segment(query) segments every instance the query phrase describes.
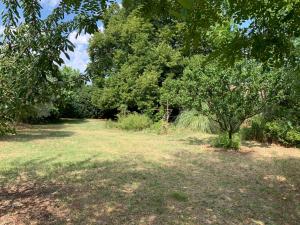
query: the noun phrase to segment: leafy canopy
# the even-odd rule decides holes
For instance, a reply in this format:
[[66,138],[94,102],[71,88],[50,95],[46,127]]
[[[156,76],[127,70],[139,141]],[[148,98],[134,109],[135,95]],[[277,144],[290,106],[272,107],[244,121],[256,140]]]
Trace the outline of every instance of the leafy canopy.
[[187,107],[198,109],[204,114],[209,116],[218,123],[222,131],[228,132],[230,139],[232,134],[238,132],[242,123],[247,119],[263,111],[266,105],[271,99],[276,91],[277,82],[280,77],[280,71],[274,70],[264,70],[263,65],[253,60],[243,60],[235,63],[234,67],[225,67],[217,61],[213,61],[207,62],[204,56],[196,56],[191,59],[190,63],[184,71],[184,75],[181,82],[184,88],[183,101]]
[[125,107],[127,110],[147,113],[150,116],[157,114],[161,108],[160,90],[163,85],[165,80],[169,78],[175,78],[181,75],[183,68],[183,58],[180,50],[181,48],[179,35],[182,28],[181,24],[175,23],[167,25],[157,30],[149,21],[142,18],[139,11],[134,11],[127,16],[123,9],[119,9],[109,19],[104,32],[100,32],[95,34],[90,43],[89,51],[91,59],[88,69],[93,81],[99,88],[95,94],[94,101],[95,105],[104,110],[113,111],[120,110]]

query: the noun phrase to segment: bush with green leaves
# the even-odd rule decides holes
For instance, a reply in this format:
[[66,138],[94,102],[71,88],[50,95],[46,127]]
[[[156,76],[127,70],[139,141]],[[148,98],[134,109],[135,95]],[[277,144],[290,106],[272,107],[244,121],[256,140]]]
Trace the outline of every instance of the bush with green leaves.
[[131,113],[133,114],[123,115],[119,115],[118,117],[117,126],[122,129],[127,130],[140,131],[149,128],[153,123],[153,121],[146,115],[135,113]]
[[264,129],[267,139],[274,142],[278,142],[283,144],[285,145],[289,145],[300,146],[300,129],[295,127],[293,127],[292,123],[288,121],[279,120],[275,121],[267,122]]
[[58,93],[59,97],[56,101],[56,105],[58,106],[60,113],[60,117],[73,118],[98,118],[100,115],[100,111],[97,107],[92,104],[92,97],[94,94],[94,87],[86,84],[87,78],[77,70],[70,67],[64,66],[60,71],[60,78],[59,76],[60,84]]
[[238,134],[232,135],[234,136],[230,139],[227,133],[223,133],[219,135],[213,140],[213,146],[215,147],[227,149],[232,149],[236,150],[240,149],[241,139],[240,141],[240,136]]
[[300,131],[298,130],[299,131],[295,130],[291,130],[287,132],[286,135],[285,139],[289,144],[293,146],[300,147]]
[[150,128],[151,131],[155,132],[155,133],[160,135],[161,134],[167,134],[169,132],[170,128],[171,125],[167,122],[163,120],[159,120],[161,121],[158,121],[152,124]]
[[83,85],[83,86],[70,92],[69,91],[68,97],[64,102],[64,103],[60,108],[60,113],[61,117],[72,118],[99,118],[101,115],[101,110],[92,104],[93,89],[91,86],[87,86]]
[[250,119],[248,123],[249,123],[249,126],[243,127],[243,129],[241,131],[242,138],[245,140],[253,140],[261,142],[267,142],[265,130],[266,120],[260,115],[259,115]]
[[50,102],[51,103],[46,103],[33,105],[29,105],[23,108],[22,112],[18,117],[18,121],[24,123],[35,124],[48,122],[58,120],[60,116],[58,108],[56,108],[54,104]]
[[250,126],[243,128],[242,133],[243,139],[248,140],[255,140],[261,142],[269,142],[269,143],[273,142],[280,143],[287,146],[300,146],[300,128],[287,120],[282,120],[277,119],[277,120],[268,121],[262,116],[257,116],[251,119]]

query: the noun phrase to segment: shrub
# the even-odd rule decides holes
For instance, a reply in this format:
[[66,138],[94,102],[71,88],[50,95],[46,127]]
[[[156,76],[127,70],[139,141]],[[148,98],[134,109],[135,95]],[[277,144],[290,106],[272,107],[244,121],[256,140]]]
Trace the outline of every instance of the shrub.
[[248,128],[243,128],[242,133],[243,139],[248,140],[254,140],[262,142],[277,142],[289,146],[300,146],[300,134],[299,127],[295,126],[289,121],[280,120],[266,121],[262,116],[256,116],[251,121],[251,126]]
[[238,134],[235,134],[232,139],[229,139],[229,137],[227,133],[222,133],[224,134],[220,134],[218,137],[217,136],[213,142],[214,147],[222,148],[227,149],[231,149],[238,150],[240,147],[240,138]]
[[60,110],[61,117],[72,118],[98,118],[100,115],[100,111],[97,107],[92,104],[92,97],[93,91],[92,87],[88,86],[84,86],[79,89],[68,94],[68,95],[63,102],[60,107],[59,106]]
[[282,122],[278,121],[273,121],[271,122],[267,122],[264,129],[265,129],[266,135],[267,136],[269,140],[277,140],[282,143],[286,142],[284,140],[285,135],[287,132],[287,127]]
[[8,133],[12,134],[15,133],[15,127],[14,127],[12,122],[8,120],[0,120],[0,136],[2,136],[6,134],[10,134]]
[[133,114],[129,114],[124,116],[123,115],[118,117],[118,119],[117,126],[122,129],[128,130],[132,130],[137,131],[145,129],[150,127],[153,123],[151,119],[148,116],[140,114],[134,113]]
[[259,116],[256,116],[252,118],[250,122],[250,127],[246,127],[242,129],[241,133],[244,140],[254,140],[262,142],[265,142],[266,140],[265,128],[266,122],[263,117]]
[[23,106],[21,111],[20,109],[18,115],[18,122],[28,123],[31,124],[35,124],[47,122],[54,121],[59,119],[59,113],[57,108],[51,103],[41,103],[39,104]]
[[290,130],[292,131],[288,131],[286,135],[286,139],[290,144],[295,146],[300,147],[300,132],[295,130]]
[[265,130],[267,138],[272,141],[276,141],[285,145],[290,145],[288,146],[294,145],[296,146],[300,144],[300,134],[299,129],[298,129],[292,125],[289,121],[275,120],[276,121],[268,122],[266,123]]
[[155,132],[157,134],[167,134],[169,129],[169,125],[170,126],[166,121],[161,120],[157,122],[155,122],[155,123],[151,125],[150,130]]
[[217,131],[218,129],[216,124],[210,121],[208,117],[200,114],[195,110],[191,110],[189,111],[185,111],[181,113],[175,121],[176,127],[180,128],[184,128],[189,129],[193,131],[199,131],[205,133],[213,133]]

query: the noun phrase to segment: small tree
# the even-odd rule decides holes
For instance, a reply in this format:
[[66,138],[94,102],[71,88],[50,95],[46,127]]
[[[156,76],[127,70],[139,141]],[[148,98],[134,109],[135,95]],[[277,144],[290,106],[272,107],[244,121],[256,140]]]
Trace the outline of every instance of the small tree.
[[274,94],[279,76],[279,71],[267,70],[260,64],[252,60],[243,60],[236,63],[231,67],[224,67],[217,61],[207,62],[204,57],[196,56],[191,59],[189,66],[186,69],[182,80],[184,89],[185,103],[189,107],[197,109],[214,120],[219,124],[221,130],[228,133],[228,138],[232,141],[233,134],[239,131],[241,124],[247,119],[263,111],[266,104]]

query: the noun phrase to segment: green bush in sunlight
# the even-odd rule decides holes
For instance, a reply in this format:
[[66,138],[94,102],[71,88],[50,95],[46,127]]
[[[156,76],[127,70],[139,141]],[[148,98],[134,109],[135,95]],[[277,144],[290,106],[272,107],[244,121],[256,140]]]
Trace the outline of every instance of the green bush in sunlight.
[[136,113],[132,113],[132,114],[118,116],[117,127],[118,127],[125,130],[132,130],[136,131],[143,130],[150,127],[153,123],[153,122],[148,116],[141,114]]
[[252,117],[250,127],[242,128],[242,135],[243,139],[248,140],[255,140],[261,142],[270,142],[280,143],[287,146],[293,146],[300,147],[300,127],[287,120],[279,120],[279,119],[271,121],[267,121],[266,119],[261,116],[257,116],[253,118]]
[[159,120],[161,121],[156,122],[151,125],[150,130],[157,134],[167,134],[169,131],[171,127],[171,124],[170,124],[163,120]]
[[215,147],[227,149],[232,149],[236,150],[240,149],[241,139],[240,141],[240,136],[237,134],[233,135],[233,137],[234,138],[230,139],[227,133],[223,133],[216,137],[213,142],[213,146]]

